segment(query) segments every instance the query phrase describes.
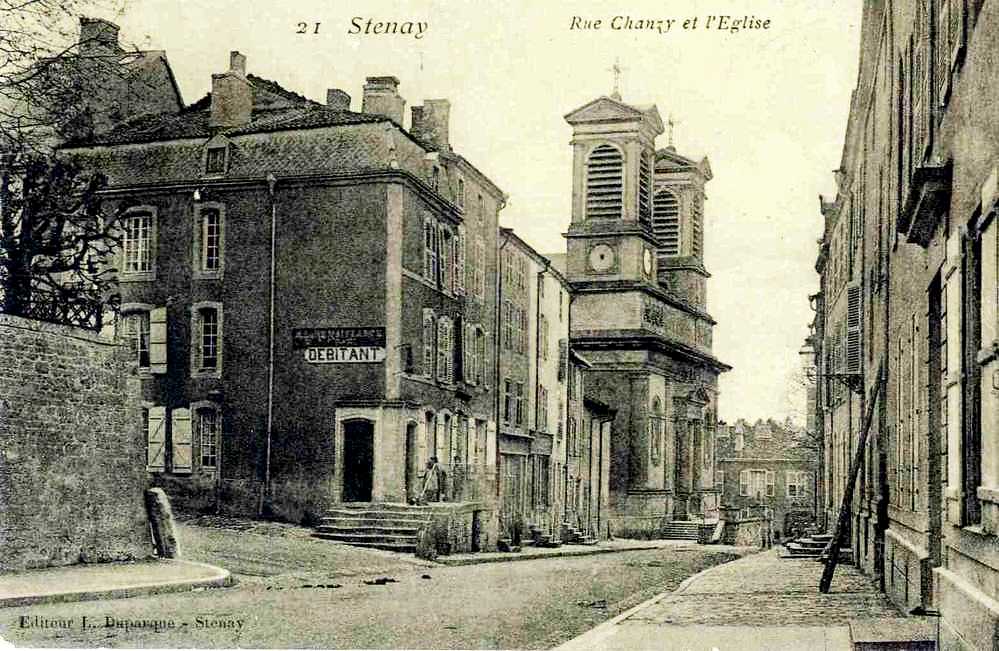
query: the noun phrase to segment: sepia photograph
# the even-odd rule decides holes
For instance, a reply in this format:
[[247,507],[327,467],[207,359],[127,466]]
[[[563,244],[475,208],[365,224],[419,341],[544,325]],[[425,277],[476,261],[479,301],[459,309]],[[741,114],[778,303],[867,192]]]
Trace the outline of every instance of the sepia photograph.
[[560,651],[999,650],[999,24],[999,0],[598,0],[475,2],[468,0],[0,0],[0,648],[556,649]]

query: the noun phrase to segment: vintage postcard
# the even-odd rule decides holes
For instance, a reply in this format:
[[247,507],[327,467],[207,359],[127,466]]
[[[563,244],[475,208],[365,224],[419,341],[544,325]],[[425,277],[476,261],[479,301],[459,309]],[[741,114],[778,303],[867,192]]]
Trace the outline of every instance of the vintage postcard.
[[536,1],[0,0],[0,640],[15,647],[86,648],[603,649],[999,649],[999,239],[996,216],[999,199],[999,1],[989,0],[722,0]]

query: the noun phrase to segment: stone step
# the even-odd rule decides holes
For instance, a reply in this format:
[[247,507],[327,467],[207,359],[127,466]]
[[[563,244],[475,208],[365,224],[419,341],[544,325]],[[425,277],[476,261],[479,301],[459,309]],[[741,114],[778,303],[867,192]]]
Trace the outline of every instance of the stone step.
[[382,518],[354,517],[328,516],[320,519],[320,526],[340,526],[344,527],[351,526],[408,526],[420,528],[427,524],[429,520],[412,518]]
[[341,542],[353,546],[378,549],[403,553],[415,553],[417,547],[416,542],[396,542],[374,541],[344,541],[326,534],[314,533],[313,537]]
[[325,531],[314,534],[328,539],[340,540],[344,542],[357,543],[367,542],[374,543],[383,543],[416,544],[417,539],[417,535],[371,533],[361,532],[323,532]]
[[363,519],[376,520],[405,519],[416,520],[424,522],[429,521],[432,515],[431,513],[418,513],[370,510],[353,510],[331,509],[323,513],[323,519],[331,518],[346,519]]
[[332,534],[371,534],[394,535],[417,536],[420,530],[420,527],[402,526],[349,526],[327,525],[321,525],[315,528],[318,532]]

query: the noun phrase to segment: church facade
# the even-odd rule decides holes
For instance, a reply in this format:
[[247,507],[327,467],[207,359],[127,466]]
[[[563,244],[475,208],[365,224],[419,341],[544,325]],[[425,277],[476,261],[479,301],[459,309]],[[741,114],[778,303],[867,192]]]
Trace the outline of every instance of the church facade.
[[592,101],[564,116],[573,129],[573,174],[572,219],[566,235],[566,275],[573,292],[570,323],[570,346],[589,361],[585,382],[587,397],[615,409],[610,435],[609,492],[609,524],[615,535],[657,531],[665,520],[711,520],[717,518],[720,497],[714,481],[714,439],[717,419],[718,375],[731,369],[712,355],[713,320],[706,310],[706,285],[709,275],[704,266],[704,187],[712,176],[707,158],[697,162],[680,154],[671,146],[656,150],[656,139],[665,130],[657,108],[625,104],[616,93]]

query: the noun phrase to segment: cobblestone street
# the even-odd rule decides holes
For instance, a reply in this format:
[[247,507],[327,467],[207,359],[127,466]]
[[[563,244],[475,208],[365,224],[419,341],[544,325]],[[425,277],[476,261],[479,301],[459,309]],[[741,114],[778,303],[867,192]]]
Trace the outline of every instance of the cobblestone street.
[[[676,589],[685,579],[702,570],[753,552],[749,549],[719,546],[678,545],[654,550],[621,552],[574,558],[556,558],[452,567],[423,562],[410,555],[368,550],[311,538],[303,527],[223,519],[199,519],[179,525],[184,557],[227,567],[239,581],[234,587],[136,598],[0,609],[0,637],[19,646],[67,647],[330,648],[551,648],[662,592]],[[39,626],[42,621],[69,622],[69,626]],[[160,622],[158,626],[132,625],[137,622]],[[123,625],[106,626],[109,616]]]
[[722,650],[777,649],[850,649],[848,627],[851,620],[902,617],[878,589],[876,585],[850,565],[838,565],[830,594],[820,594],[817,587],[824,565],[813,560],[779,558],[776,549],[713,568],[695,577],[676,592],[662,595],[614,622],[609,622],[565,645],[563,649],[718,649]]

